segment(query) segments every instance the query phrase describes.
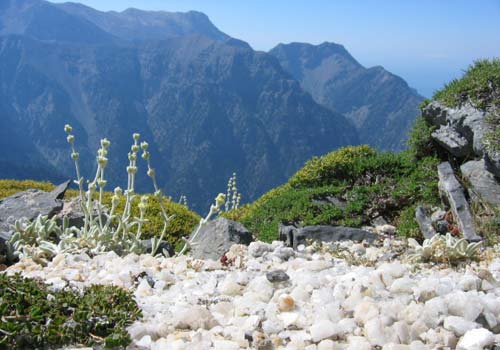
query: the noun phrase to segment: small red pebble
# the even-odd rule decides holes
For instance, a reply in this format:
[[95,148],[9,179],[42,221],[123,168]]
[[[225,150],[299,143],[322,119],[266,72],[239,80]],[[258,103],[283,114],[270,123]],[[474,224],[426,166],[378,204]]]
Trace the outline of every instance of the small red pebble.
[[223,266],[227,266],[228,264],[228,259],[226,255],[223,255],[220,259],[220,261]]
[[450,232],[453,236],[457,236],[461,233],[460,232],[458,227],[454,225],[451,229]]

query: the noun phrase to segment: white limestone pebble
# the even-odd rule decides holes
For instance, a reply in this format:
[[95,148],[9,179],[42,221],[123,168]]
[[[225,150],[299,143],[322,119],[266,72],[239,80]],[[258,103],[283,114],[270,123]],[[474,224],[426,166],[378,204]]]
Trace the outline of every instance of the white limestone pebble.
[[[250,247],[236,246],[232,251],[240,262],[223,267],[219,262],[194,260],[190,257],[154,258],[148,255],[131,254],[123,257],[108,253],[90,258],[86,254],[59,255],[45,267],[25,259],[7,269],[7,274],[19,272],[28,277],[40,278],[53,285],[51,290],[65,287],[80,288],[96,283],[117,285],[130,290],[144,315],[127,328],[132,340],[130,350],[231,349],[286,350],[370,350],[377,348],[388,350],[425,350],[438,349],[485,350],[500,341],[493,336],[500,328],[500,285],[495,279],[500,279],[500,259],[470,263],[466,268],[423,264],[415,268],[402,256],[390,261],[381,261],[380,257],[390,256],[393,249],[404,249],[405,244],[393,239],[368,247],[358,243],[339,242],[337,249],[347,249],[355,261],[334,258],[332,250],[308,246],[296,252],[278,242],[271,243],[253,242]],[[271,282],[267,276],[272,271],[282,271],[289,279]],[[367,252],[375,258],[365,266]],[[356,257],[362,257],[363,265],[356,262]]]
[[449,316],[444,319],[444,328],[451,331],[455,333],[455,335],[460,336],[464,335],[467,331],[477,328],[480,328],[480,325],[474,322],[469,321],[461,317],[453,316]]
[[457,350],[481,350],[488,346],[492,345],[495,341],[495,337],[493,333],[483,328],[478,328],[480,329],[475,329],[467,331],[464,336],[460,340],[457,346]]
[[318,342],[324,339],[332,337],[339,334],[341,330],[337,325],[332,322],[328,320],[322,320],[313,324],[310,328],[310,333],[313,341]]

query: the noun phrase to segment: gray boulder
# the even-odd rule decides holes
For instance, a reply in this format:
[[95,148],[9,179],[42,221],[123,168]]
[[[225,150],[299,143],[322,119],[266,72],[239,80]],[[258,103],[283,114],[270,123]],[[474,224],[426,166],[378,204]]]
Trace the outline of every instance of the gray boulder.
[[52,192],[46,192],[35,189],[30,189],[0,200],[0,232],[6,233],[11,231],[11,226],[17,220],[24,218],[31,220],[35,219],[39,215],[44,215],[51,217],[60,212],[63,206],[63,197],[71,181],[67,181],[58,186]]
[[[238,244],[249,245],[253,240],[253,238],[249,231],[240,223],[228,219],[223,217],[219,217],[214,220],[209,222],[202,227],[191,247],[191,255],[197,259],[206,259],[219,260],[230,248],[234,244]],[[191,235],[190,238],[194,235],[195,230]]]
[[466,157],[472,153],[472,146],[465,137],[461,136],[455,129],[449,126],[442,126],[431,134],[432,138],[442,147],[450,153],[456,157]]
[[484,160],[480,160],[476,161],[470,161],[462,165],[460,169],[465,180],[470,184],[469,193],[470,198],[475,201],[482,201],[494,207],[500,206],[500,186],[498,180],[486,168]]
[[429,239],[435,235],[436,231],[432,225],[432,220],[428,217],[426,212],[424,208],[421,206],[417,206],[415,216],[417,222],[422,233],[424,237],[424,238]]
[[474,222],[469,205],[464,194],[464,191],[462,187],[455,177],[453,170],[449,162],[444,162],[438,165],[438,174],[439,180],[438,185],[443,201],[449,205],[460,230],[465,238],[469,241],[478,241],[482,239],[476,233]]
[[316,241],[329,242],[342,241],[347,240],[372,242],[377,239],[377,235],[368,231],[356,228],[337,226],[320,225],[314,226],[306,226],[302,228],[297,228],[293,226],[287,226],[281,225],[279,229],[279,234],[280,240],[284,241],[287,245],[297,249],[298,245],[302,244],[306,244],[308,240]]

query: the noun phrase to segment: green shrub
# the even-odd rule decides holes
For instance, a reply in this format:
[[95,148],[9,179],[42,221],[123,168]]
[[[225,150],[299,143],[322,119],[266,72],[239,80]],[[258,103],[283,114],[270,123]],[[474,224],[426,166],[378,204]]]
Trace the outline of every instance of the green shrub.
[[360,165],[362,160],[375,155],[376,151],[368,146],[365,145],[361,146],[353,146],[345,147],[321,157],[315,157],[310,160],[289,180],[289,184],[293,187],[310,186],[319,186],[348,179],[361,173]]
[[407,143],[410,154],[417,160],[425,157],[434,155],[436,151],[431,135],[435,128],[435,127],[429,125],[421,115],[415,120],[414,124],[409,133]]
[[125,328],[141,316],[141,312],[134,300],[132,294],[116,286],[95,285],[87,288],[80,292],[76,290],[65,290],[57,292],[49,291],[47,286],[39,281],[31,279],[24,279],[19,275],[9,276],[0,273],[0,330],[0,349],[41,349],[54,348],[72,344],[80,344],[88,346],[102,345],[108,348],[124,348],[132,341]]
[[[374,215],[382,215],[396,224],[401,235],[420,238],[420,232],[414,217],[416,204],[424,203],[435,206],[439,203],[436,168],[439,160],[435,157],[426,157],[417,162],[413,158],[410,151],[399,154],[389,153],[379,153],[366,146],[341,149],[310,161],[292,177],[288,183],[270,191],[253,203],[245,206],[238,211],[229,212],[226,216],[240,221],[261,240],[270,241],[277,239],[279,223],[292,224],[301,226],[322,224],[358,227],[369,224]],[[334,197],[345,202],[345,207],[341,208],[328,203],[328,197]]]
[[466,70],[462,78],[456,79],[445,85],[445,87],[435,93],[433,98],[440,101],[450,107],[457,107],[467,101],[471,101],[477,108],[485,109],[489,106],[493,106],[500,107],[500,59],[496,58],[492,60],[483,59],[475,62]]

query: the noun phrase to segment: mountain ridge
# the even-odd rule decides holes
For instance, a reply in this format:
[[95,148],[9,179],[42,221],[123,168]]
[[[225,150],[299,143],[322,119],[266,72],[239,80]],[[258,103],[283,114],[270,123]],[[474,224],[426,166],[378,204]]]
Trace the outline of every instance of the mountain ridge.
[[[9,154],[0,155],[0,163],[9,164],[9,171],[0,171],[0,177],[14,174],[19,178],[35,178],[31,169],[20,165],[19,158],[24,156],[27,164],[46,164],[44,174],[51,173],[49,181],[74,175],[62,126],[67,123],[73,124],[84,173],[88,176],[95,167],[94,158],[100,139],[106,137],[112,141],[107,175],[110,184],[124,186],[125,170],[132,132],[139,132],[150,144],[152,159],[159,181],[166,193],[176,198],[185,194],[195,210],[204,211],[215,194],[225,190],[227,180],[235,170],[238,174],[239,189],[245,200],[253,200],[269,189],[282,183],[311,157],[319,156],[339,147],[361,142],[351,120],[315,100],[273,54],[254,50],[246,43],[220,32],[206,15],[196,12],[183,13],[153,12],[131,9],[120,12],[102,12],[77,4],[55,4],[40,0],[10,0],[0,11],[0,60],[5,63],[0,67],[0,113],[5,114],[6,137],[16,156]],[[66,33],[50,30],[43,32],[34,31],[45,21],[68,23],[71,28]],[[149,192],[151,188],[147,177],[139,170],[138,191]],[[156,29],[148,33],[143,28],[153,22]]]
[[[396,151],[404,149],[407,134],[415,118],[418,114],[418,107],[424,99],[401,78],[387,71],[381,66],[365,68],[340,44],[327,42],[317,45],[296,42],[288,44],[279,44],[268,52],[278,59],[284,68],[295,78],[300,82],[302,87],[311,94],[317,102],[341,114],[354,123],[362,141],[379,149]],[[380,132],[374,133],[374,128]]]

